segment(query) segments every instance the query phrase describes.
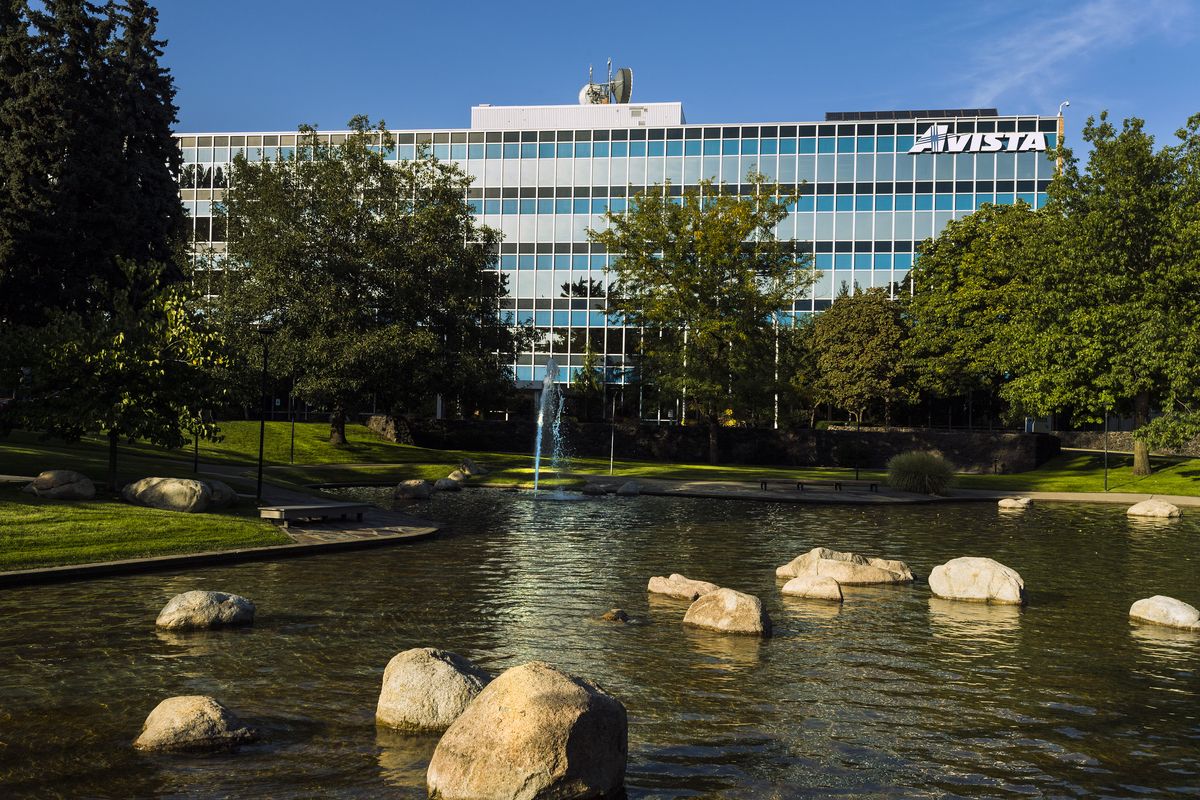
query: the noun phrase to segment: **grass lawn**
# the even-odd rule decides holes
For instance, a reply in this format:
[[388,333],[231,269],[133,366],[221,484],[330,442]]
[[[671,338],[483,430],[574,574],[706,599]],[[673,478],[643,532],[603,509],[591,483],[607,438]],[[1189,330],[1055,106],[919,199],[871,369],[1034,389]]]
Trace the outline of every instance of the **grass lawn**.
[[[492,467],[489,483],[532,485],[532,457],[527,453],[499,453],[430,449],[386,442],[362,425],[347,425],[349,445],[336,447],[328,443],[327,423],[297,423],[296,428],[296,464],[289,464],[290,425],[284,421],[267,424],[265,454],[269,481],[297,486],[318,483],[393,482],[413,478],[437,479],[451,472],[465,455]],[[1103,455],[1076,451],[1063,454],[1034,471],[1009,475],[960,475],[956,486],[1005,491],[1104,491]],[[97,438],[69,444],[39,441],[35,436],[18,432],[0,442],[0,473],[31,475],[49,467],[73,468],[102,480],[107,466],[105,442]],[[614,464],[614,477],[666,478],[688,480],[755,480],[759,478],[814,478],[847,477],[851,470],[832,468],[802,468],[662,463],[651,461],[620,460]],[[1132,475],[1130,455],[1110,454],[1109,491],[1200,495],[1200,459],[1154,458],[1155,474],[1140,479]],[[123,480],[158,475],[186,477],[191,475],[190,450],[169,451],[146,444],[122,445],[119,466]],[[257,458],[258,425],[256,421],[221,422],[223,441],[216,443],[201,442],[200,454],[202,463],[244,464],[249,475]],[[573,473],[607,477],[609,465],[605,458],[577,458],[572,461]],[[863,470],[863,479],[882,479],[883,472]],[[568,478],[564,483],[579,486],[584,478]]]
[[98,495],[94,501],[58,501],[32,497],[10,485],[0,487],[0,570],[12,570],[153,556],[282,544],[290,543],[290,539],[270,524],[250,515],[253,510],[248,506],[231,513],[189,514],[138,507]]

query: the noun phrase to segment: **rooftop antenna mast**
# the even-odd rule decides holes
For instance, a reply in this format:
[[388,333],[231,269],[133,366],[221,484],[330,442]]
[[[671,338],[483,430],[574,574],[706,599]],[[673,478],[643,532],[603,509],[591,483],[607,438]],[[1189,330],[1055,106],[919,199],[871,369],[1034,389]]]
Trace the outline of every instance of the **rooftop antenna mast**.
[[610,57],[607,62],[607,80],[602,83],[594,83],[593,69],[590,64],[588,82],[581,89],[579,95],[579,102],[584,105],[599,104],[621,104],[628,103],[630,99],[632,86],[632,70],[628,68],[618,68],[614,76],[612,66],[612,61]]

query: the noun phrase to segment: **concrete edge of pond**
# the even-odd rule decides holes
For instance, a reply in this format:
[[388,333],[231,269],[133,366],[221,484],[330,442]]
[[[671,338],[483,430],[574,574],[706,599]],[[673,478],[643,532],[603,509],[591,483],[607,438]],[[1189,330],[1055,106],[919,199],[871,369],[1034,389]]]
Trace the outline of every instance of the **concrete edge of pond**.
[[435,527],[417,528],[398,534],[320,542],[300,543],[172,555],[0,572],[0,589],[83,580],[121,575],[269,560],[300,557],[394,545],[427,539],[435,535],[439,529]]

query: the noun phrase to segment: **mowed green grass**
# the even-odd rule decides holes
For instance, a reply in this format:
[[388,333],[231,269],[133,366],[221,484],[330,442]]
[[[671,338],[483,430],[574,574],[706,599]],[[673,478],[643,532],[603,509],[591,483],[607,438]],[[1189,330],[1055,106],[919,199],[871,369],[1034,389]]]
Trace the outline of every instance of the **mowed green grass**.
[[259,520],[250,506],[227,513],[188,514],[139,507],[99,495],[93,501],[59,501],[32,497],[11,484],[0,487],[0,570],[14,570],[155,556],[287,544],[291,540],[269,523]]

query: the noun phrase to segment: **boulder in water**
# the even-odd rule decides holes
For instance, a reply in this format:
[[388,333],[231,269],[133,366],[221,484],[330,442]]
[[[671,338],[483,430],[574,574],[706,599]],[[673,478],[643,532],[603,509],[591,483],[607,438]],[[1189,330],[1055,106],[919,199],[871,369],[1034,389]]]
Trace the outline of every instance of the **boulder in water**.
[[468,476],[465,472],[460,469],[454,469],[447,477],[452,480],[461,482],[467,480]]
[[543,662],[532,662],[505,671],[482,690],[444,734],[434,752],[427,771],[427,786],[430,796],[446,800],[516,800],[616,797],[624,782],[627,753],[627,712],[621,703],[592,682],[564,673]]
[[699,597],[715,591],[719,588],[716,584],[704,581],[689,579],[680,574],[672,574],[668,577],[656,576],[651,578],[648,583],[647,592],[655,594],[660,594],[691,601]]
[[460,481],[449,478],[440,478],[434,484],[434,488],[438,491],[460,491],[462,487],[462,482]]
[[199,695],[169,697],[157,705],[147,717],[140,734],[134,742],[134,747],[143,750],[187,751],[199,752],[228,750],[256,739],[257,733],[243,724],[238,718],[212,697]]
[[1168,596],[1158,595],[1136,601],[1131,607],[1129,613],[1131,618],[1143,622],[1188,630],[1200,631],[1200,610],[1190,604]]
[[464,458],[460,463],[459,470],[467,476],[473,476],[486,475],[490,473],[490,469],[484,465],[474,461],[469,458]]
[[1166,501],[1151,498],[1133,505],[1127,509],[1127,516],[1154,518],[1177,518],[1181,516],[1181,511],[1179,507]]
[[1009,497],[998,500],[998,508],[1002,510],[1026,510],[1032,506],[1032,499],[1027,497]]
[[640,484],[636,481],[627,481],[620,486],[615,493],[619,496],[626,497],[638,496],[641,492]]
[[252,624],[256,610],[254,603],[242,596],[220,592],[194,590],[179,594],[173,597],[161,611],[156,620],[157,627],[173,630],[196,630]]
[[42,472],[32,481],[22,490],[42,498],[63,500],[87,500],[95,498],[95,484],[87,476],[72,470],[48,470]]
[[834,579],[829,577],[813,575],[804,575],[789,580],[781,589],[782,595],[803,598],[843,602],[843,595],[840,584]]
[[970,557],[960,557],[933,568],[927,581],[933,594],[944,599],[1012,605],[1022,605],[1027,601],[1023,580],[1016,571],[990,558]]
[[428,499],[434,492],[434,485],[427,480],[419,479],[412,479],[400,482],[395,488],[393,495],[395,499]]
[[623,623],[629,622],[630,618],[625,611],[619,608],[615,608],[606,612],[600,616],[601,621]]
[[782,578],[793,578],[807,575],[832,578],[842,585],[864,585],[909,582],[913,580],[912,572],[903,561],[866,557],[850,552],[843,552],[817,547],[776,569],[776,576]]
[[393,657],[386,667],[376,712],[376,722],[391,727],[420,732],[440,732],[445,730],[492,679],[491,675],[456,653],[430,648],[414,648],[400,653]]
[[693,602],[684,616],[683,624],[719,632],[762,636],[766,637],[772,634],[772,623],[760,599],[754,596],[726,588],[722,588],[702,596]]
[[585,496],[604,496],[606,493],[606,489],[602,484],[589,483],[584,485],[581,491]]

